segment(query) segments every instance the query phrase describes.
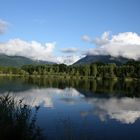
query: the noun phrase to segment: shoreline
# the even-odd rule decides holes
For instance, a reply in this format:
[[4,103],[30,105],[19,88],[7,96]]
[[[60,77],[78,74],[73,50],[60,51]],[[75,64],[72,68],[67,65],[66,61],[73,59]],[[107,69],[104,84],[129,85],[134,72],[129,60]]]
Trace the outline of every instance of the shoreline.
[[71,80],[69,79],[82,80],[111,80],[116,81],[123,80],[127,82],[136,81],[140,81],[140,79],[138,78],[127,77],[123,78],[117,77],[105,77],[107,78],[100,77],[86,76],[77,76],[63,75],[25,75],[11,74],[0,74],[0,77],[23,77],[28,78],[26,77],[37,78],[53,78],[64,79]]

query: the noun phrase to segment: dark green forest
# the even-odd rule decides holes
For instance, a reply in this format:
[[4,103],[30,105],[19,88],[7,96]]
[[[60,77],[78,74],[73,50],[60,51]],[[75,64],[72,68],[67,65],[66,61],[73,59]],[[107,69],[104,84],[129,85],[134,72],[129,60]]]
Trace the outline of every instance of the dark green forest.
[[140,62],[138,61],[130,61],[120,66],[118,66],[114,63],[111,63],[107,64],[99,62],[90,64],[80,65],[74,65],[68,66],[64,64],[44,65],[25,65],[21,67],[5,67],[1,66],[0,69],[0,74],[3,75],[14,75],[31,76],[29,75],[38,76],[42,76],[40,75],[47,76],[55,76],[74,77],[80,77],[99,78],[97,77],[104,78],[118,78],[116,77],[123,78],[135,78],[139,79],[140,77]]

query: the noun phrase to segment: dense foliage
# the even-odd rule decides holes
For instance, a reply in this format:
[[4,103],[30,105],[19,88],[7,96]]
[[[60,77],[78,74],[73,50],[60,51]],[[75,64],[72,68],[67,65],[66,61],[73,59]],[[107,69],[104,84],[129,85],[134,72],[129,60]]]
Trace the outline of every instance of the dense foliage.
[[28,105],[24,104],[22,99],[19,100],[15,98],[15,97],[8,94],[6,95],[1,95],[0,98],[0,139],[7,140],[11,139],[24,140],[42,140],[43,138],[41,133],[41,129],[37,126],[36,121],[36,115],[39,108],[40,107],[36,107],[35,110],[35,112],[33,114],[32,108]]
[[97,78],[95,77],[109,78],[113,78],[118,77],[122,78],[129,77],[136,78],[140,78],[140,62],[136,61],[131,61],[127,63],[120,66],[118,66],[115,64],[114,63],[110,64],[106,64],[98,62],[99,63],[94,63],[85,65],[81,65],[73,66],[74,65],[68,66],[64,64],[45,65],[27,65],[20,67],[22,68],[8,67],[0,67],[0,74],[9,74],[28,75],[56,75],[71,76],[84,77],[82,76],[92,77]]

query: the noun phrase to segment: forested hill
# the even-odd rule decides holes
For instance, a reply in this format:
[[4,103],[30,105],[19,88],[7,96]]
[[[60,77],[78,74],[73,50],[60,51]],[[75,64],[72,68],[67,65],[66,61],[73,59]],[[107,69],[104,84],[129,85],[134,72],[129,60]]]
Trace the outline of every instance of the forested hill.
[[73,64],[76,65],[80,65],[89,64],[97,62],[108,63],[115,63],[117,65],[121,65],[126,63],[131,60],[123,57],[113,57],[109,55],[88,55],[83,58],[79,60],[75,63]]
[[47,64],[54,64],[52,62],[44,61],[36,61],[25,57],[19,56],[9,56],[4,54],[0,54],[0,66],[10,66],[19,67],[25,65],[32,65]]
[[125,64],[118,66],[117,65],[113,63],[108,64],[102,63],[95,63],[83,65],[74,65],[68,66],[64,64],[45,65],[25,65],[21,67],[6,67],[0,66],[0,75],[18,75],[27,76],[31,75],[36,76],[49,76],[54,75],[52,76],[75,77],[79,78],[83,77],[102,78],[122,78],[120,79],[129,78],[133,78],[140,79],[140,61],[130,61]]

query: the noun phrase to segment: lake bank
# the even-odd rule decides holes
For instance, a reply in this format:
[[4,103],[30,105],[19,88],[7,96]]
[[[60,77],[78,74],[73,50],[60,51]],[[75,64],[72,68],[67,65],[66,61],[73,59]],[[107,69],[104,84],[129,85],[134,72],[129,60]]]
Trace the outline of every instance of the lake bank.
[[72,79],[85,80],[83,79],[87,80],[85,79],[90,80],[112,80],[116,81],[123,80],[128,82],[131,81],[140,81],[140,80],[139,78],[127,77],[123,78],[117,77],[101,77],[87,76],[77,76],[63,75],[62,74],[60,75],[56,74],[52,75],[27,75],[13,74],[0,74],[0,77],[5,77],[3,76],[10,77],[25,77],[40,78],[54,78],[63,79],[67,79],[71,80]]

